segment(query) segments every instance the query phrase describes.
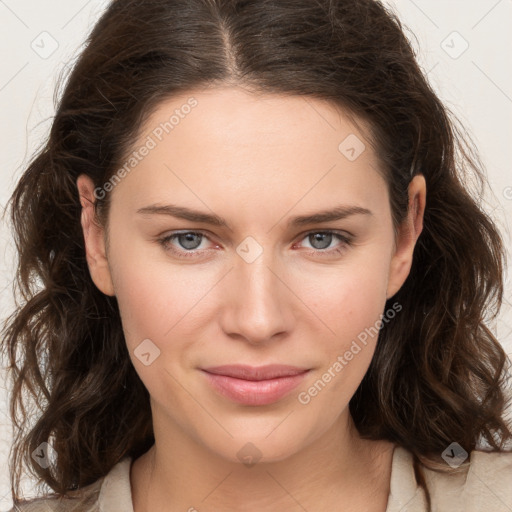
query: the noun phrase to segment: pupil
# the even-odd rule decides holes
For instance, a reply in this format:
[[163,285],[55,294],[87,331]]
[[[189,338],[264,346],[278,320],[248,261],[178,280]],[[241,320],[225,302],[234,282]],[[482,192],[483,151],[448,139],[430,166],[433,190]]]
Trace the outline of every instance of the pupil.
[[187,233],[185,234],[180,235],[180,244],[184,238],[185,241],[182,244],[184,248],[191,249],[195,249],[201,243],[194,243],[194,237],[199,238],[201,235],[193,233]]
[[312,236],[315,243],[319,241],[321,246],[322,244],[322,238],[323,240],[324,245],[320,247],[316,247],[314,243],[312,243],[312,246],[318,249],[323,249],[329,246],[331,242],[332,236],[332,234],[328,233],[316,233],[312,235],[310,235],[310,243],[311,241],[311,236]]

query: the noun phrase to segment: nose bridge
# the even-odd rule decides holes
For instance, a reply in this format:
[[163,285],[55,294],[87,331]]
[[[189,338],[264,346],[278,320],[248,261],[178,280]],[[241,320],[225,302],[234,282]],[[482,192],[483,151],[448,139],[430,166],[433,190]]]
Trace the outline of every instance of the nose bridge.
[[227,331],[236,332],[252,342],[263,341],[270,338],[275,334],[287,329],[287,300],[283,293],[286,289],[279,276],[278,265],[272,249],[269,242],[264,248],[254,237],[248,236],[236,248],[237,255],[230,283],[231,293],[229,306],[228,323],[224,326]]
[[278,280],[274,272],[270,271],[275,265],[274,253],[269,242],[264,248],[253,236],[249,236],[241,242],[237,248],[237,252],[240,257],[235,266],[235,271],[236,278],[241,286],[239,291],[242,295],[241,299],[245,302],[250,302],[254,308],[262,313],[271,306],[271,302],[277,299],[280,291],[276,289]]

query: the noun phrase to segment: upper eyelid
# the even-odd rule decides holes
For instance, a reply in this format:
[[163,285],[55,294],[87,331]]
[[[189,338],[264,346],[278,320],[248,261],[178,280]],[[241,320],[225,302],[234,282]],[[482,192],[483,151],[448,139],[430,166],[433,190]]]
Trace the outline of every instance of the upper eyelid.
[[[318,229],[312,229],[304,231],[295,236],[293,239],[294,240],[300,241],[310,234],[319,233],[332,233],[333,235],[337,235],[343,238],[350,240],[354,237],[352,234],[343,230],[338,230],[330,228],[320,228]],[[179,235],[183,235],[191,233],[197,234],[203,236],[213,243],[215,242],[207,231],[191,229],[189,230],[179,230],[160,237],[158,238],[163,239],[172,239],[178,237]],[[192,250],[187,252],[193,252]]]

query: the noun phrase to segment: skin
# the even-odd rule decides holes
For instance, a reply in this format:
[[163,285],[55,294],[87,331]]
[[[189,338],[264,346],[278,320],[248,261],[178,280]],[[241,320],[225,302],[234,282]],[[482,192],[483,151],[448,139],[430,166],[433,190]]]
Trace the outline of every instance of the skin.
[[[351,345],[359,334],[377,323],[384,311],[385,301],[399,290],[410,272],[415,243],[423,228],[426,188],[424,176],[418,175],[409,184],[409,215],[395,236],[385,181],[377,171],[380,165],[367,137],[343,112],[323,100],[291,96],[257,95],[238,87],[195,90],[162,103],[149,119],[134,149],[139,148],[149,134],[193,96],[199,103],[112,190],[107,243],[105,230],[93,221],[94,185],[85,174],[76,180],[82,204],[82,224],[91,279],[103,293],[117,297],[132,363],[150,394],[156,444],[132,464],[130,479],[135,512],[158,511],[228,511],[337,510],[342,502],[346,511],[386,511],[393,447],[392,443],[360,439],[347,406],[370,364],[378,338],[370,336],[365,347],[306,405],[298,402],[298,394],[309,389]],[[240,405],[218,394],[209,385],[199,368],[237,362],[258,366],[277,362],[312,369],[302,384],[289,395],[275,403],[263,406]],[[180,205],[218,215],[227,220],[231,229],[159,215],[142,215],[136,210],[155,203]],[[368,208],[373,215],[355,214],[344,219],[288,228],[288,219],[343,204]],[[206,237],[192,238],[193,246],[177,238],[167,244],[182,252],[196,252],[191,258],[178,258],[156,240],[177,230],[201,231]],[[337,147],[349,134],[355,134],[367,148],[352,162]],[[250,235],[264,252],[249,264],[235,249]],[[147,367],[133,352],[147,338],[161,351]],[[262,457],[250,468],[236,455],[249,442],[256,446]],[[349,246],[335,236],[323,243],[309,235],[329,229],[354,236]]]

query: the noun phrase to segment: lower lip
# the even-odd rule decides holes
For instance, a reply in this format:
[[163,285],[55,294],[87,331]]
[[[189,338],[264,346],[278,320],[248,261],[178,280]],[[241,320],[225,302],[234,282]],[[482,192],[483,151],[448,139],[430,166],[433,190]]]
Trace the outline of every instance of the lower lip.
[[287,395],[301,383],[304,378],[309,372],[309,370],[300,374],[260,381],[252,381],[234,378],[223,375],[213,374],[202,370],[211,386],[219,393],[235,402],[246,405],[266,405],[276,402]]

